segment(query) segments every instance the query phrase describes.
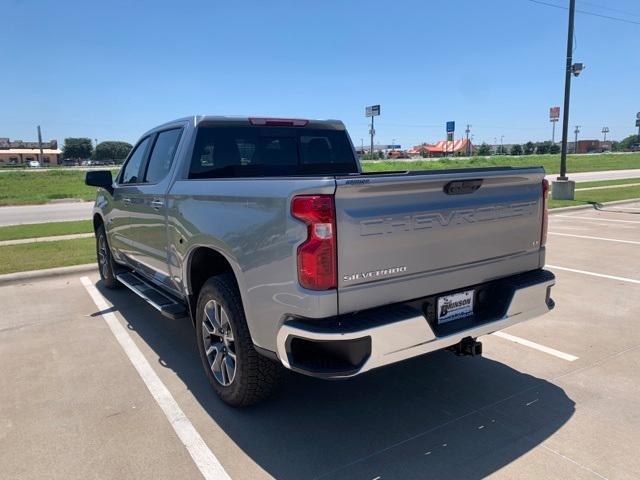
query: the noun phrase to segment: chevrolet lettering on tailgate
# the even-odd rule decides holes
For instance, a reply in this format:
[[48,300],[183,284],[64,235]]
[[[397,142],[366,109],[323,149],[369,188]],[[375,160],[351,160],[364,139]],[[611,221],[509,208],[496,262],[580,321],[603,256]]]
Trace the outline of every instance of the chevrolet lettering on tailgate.
[[471,209],[451,210],[447,212],[432,212],[396,217],[388,217],[365,220],[360,222],[362,236],[375,235],[405,231],[440,228],[444,228],[457,225],[496,221],[521,216],[529,216],[536,213],[536,202],[520,202],[520,203],[496,205]]

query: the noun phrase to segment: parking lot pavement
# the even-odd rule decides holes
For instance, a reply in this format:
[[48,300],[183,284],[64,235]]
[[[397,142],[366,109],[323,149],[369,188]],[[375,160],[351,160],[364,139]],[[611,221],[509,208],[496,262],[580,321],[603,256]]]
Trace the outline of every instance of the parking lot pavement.
[[[88,277],[108,306],[102,313],[77,275],[0,288],[0,379],[0,478],[202,478],[203,461],[196,467],[191,440],[179,435],[185,425],[191,426],[207,452],[234,479],[281,478],[285,479],[508,478],[640,478],[640,419],[638,411],[640,356],[640,283],[640,245],[612,241],[640,242],[640,223],[640,204],[602,211],[583,211],[551,216],[547,260],[558,279],[552,294],[558,306],[548,315],[507,329],[507,336],[483,336],[484,357],[456,357],[448,352],[439,352],[385,368],[348,381],[329,382],[288,374],[276,396],[258,406],[234,411],[215,398],[202,372],[190,322],[165,319],[127,290],[109,291],[102,288],[95,274]],[[158,383],[150,392],[147,374],[139,374],[129,358],[136,350],[168,394],[158,396]],[[183,416],[167,418],[165,402],[175,402]],[[117,340],[107,320],[117,321],[125,337]],[[126,351],[121,347],[128,337],[132,342]]]

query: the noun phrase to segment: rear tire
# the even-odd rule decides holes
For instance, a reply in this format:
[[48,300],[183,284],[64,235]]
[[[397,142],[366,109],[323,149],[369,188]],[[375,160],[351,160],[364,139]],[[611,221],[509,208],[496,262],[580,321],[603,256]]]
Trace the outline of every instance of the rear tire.
[[100,276],[105,287],[112,289],[120,288],[121,286],[115,275],[114,263],[108,243],[105,230],[103,225],[100,225],[96,230],[96,249],[98,265]]
[[203,286],[199,294],[196,313],[196,335],[200,357],[210,384],[220,398],[226,403],[235,407],[242,407],[257,403],[271,394],[277,386],[282,366],[258,353],[254,347],[246,321],[238,288],[232,276],[227,273],[209,279]]

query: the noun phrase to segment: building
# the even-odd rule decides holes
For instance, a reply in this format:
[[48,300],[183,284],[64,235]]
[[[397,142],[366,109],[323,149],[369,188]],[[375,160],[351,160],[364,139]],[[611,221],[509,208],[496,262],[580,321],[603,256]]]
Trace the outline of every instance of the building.
[[57,140],[52,140],[48,142],[42,142],[42,155],[39,142],[25,142],[21,140],[16,140],[12,141],[8,138],[0,138],[0,166],[7,165],[25,165],[32,161],[38,161],[42,166],[60,164],[62,159],[62,151],[58,148]]
[[414,147],[408,150],[408,153],[413,156],[422,155],[429,157],[441,157],[449,155],[466,155],[470,153],[473,155],[474,147],[470,140],[463,139],[452,141],[447,141],[445,140],[439,141],[432,145],[424,144]]

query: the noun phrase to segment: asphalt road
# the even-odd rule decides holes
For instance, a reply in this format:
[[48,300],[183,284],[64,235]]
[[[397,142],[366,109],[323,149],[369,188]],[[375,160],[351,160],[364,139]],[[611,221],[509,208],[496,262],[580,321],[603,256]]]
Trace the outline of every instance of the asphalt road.
[[483,336],[484,357],[456,357],[448,352],[439,352],[377,370],[348,381],[327,382],[289,374],[275,397],[251,409],[233,410],[216,399],[201,370],[190,322],[166,320],[128,290],[103,290],[96,274],[89,274],[86,287],[78,275],[0,287],[0,479],[42,479],[128,478],[151,479],[206,478],[258,479],[483,479],[640,479],[640,417],[638,413],[640,354],[640,202],[630,205],[551,215],[547,260],[558,279],[552,293],[558,307],[546,316],[508,328],[506,336]]
[[[581,182],[605,180],[609,180],[631,178],[640,178],[640,169],[628,169],[626,170],[618,170],[595,172],[591,172],[569,173],[569,178],[577,182]],[[558,176],[558,174],[546,175],[546,178],[550,181],[555,180]]]
[[9,225],[79,220],[90,219],[93,206],[93,202],[72,202],[70,203],[55,203],[40,205],[14,206],[4,206],[0,207],[0,226],[5,226]]

